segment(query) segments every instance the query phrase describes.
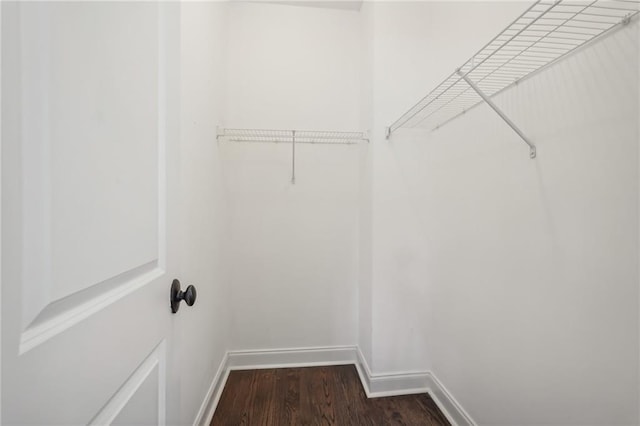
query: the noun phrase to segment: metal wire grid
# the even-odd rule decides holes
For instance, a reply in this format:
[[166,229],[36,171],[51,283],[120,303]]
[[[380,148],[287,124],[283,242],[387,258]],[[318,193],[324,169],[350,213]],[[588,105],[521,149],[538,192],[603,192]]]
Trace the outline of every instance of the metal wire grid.
[[218,138],[235,142],[254,142],[258,143],[262,142],[279,143],[277,142],[291,143],[295,140],[296,144],[300,143],[315,144],[354,144],[368,140],[363,132],[316,131],[296,130],[271,130],[249,129],[219,129]]
[[[460,73],[467,75],[484,93],[490,97],[516,83],[521,79],[561,58],[582,45],[607,32],[622,23],[626,23],[640,11],[640,0],[619,0],[559,1],[538,0],[506,28],[459,68]],[[435,129],[462,114],[482,101],[478,94],[455,71],[389,127],[390,133],[402,127],[423,127]]]

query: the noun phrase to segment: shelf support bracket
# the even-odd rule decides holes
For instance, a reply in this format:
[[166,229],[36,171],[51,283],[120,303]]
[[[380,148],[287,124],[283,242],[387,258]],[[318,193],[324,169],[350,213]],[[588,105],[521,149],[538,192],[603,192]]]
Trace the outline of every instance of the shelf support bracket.
[[295,151],[296,141],[296,132],[294,129],[292,132],[292,174],[291,183],[295,185],[295,163],[296,155]]
[[456,72],[496,113],[517,133],[530,148],[530,158],[532,159],[536,158],[536,147],[524,134],[504,113],[472,80],[465,74],[459,69]]

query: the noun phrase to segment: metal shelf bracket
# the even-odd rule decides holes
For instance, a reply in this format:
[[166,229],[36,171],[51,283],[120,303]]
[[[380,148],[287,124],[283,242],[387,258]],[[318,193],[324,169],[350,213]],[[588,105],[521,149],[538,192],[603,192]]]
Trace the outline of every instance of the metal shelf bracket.
[[292,132],[292,174],[291,183],[295,185],[295,166],[296,154],[295,150],[296,144],[296,132],[294,129]]
[[506,115],[484,92],[465,74],[459,69],[457,69],[456,72],[495,112],[516,132],[529,147],[530,151],[530,158],[532,159],[536,158],[536,147],[524,134],[516,125],[513,121],[509,119]]

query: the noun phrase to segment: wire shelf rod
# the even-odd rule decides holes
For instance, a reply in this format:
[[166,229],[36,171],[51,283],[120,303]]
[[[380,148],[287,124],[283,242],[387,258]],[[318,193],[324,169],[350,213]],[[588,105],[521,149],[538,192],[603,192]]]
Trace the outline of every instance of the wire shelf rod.
[[[524,79],[532,76],[561,60],[566,55],[561,55],[551,59],[542,66],[524,76],[494,92],[493,96],[499,94],[515,85],[520,81]],[[477,103],[468,108],[463,109],[463,112],[459,112],[449,117],[442,122],[436,124],[430,129],[434,131],[454,120],[464,113],[480,104],[481,103]],[[592,42],[597,38],[619,27],[619,25],[609,26],[607,29],[597,36],[577,47],[574,50],[581,48]],[[607,0],[610,1],[617,1],[629,3],[639,4],[640,0]],[[637,11],[627,17],[629,20],[635,17],[638,13]]]
[[[490,72],[488,75],[491,75],[500,70],[506,65],[510,63],[513,60],[518,57],[518,55],[534,47],[539,48],[539,46],[534,46],[541,40],[542,40],[550,34],[557,30],[558,26],[552,30],[549,31],[546,35],[542,36],[536,41],[532,44],[524,49],[524,50],[517,55],[509,59],[503,64],[498,66],[495,71]],[[589,5],[584,7],[566,20],[567,22],[573,17],[577,16],[581,12],[585,10],[595,3],[595,2],[599,0],[593,0]],[[479,84],[488,77],[486,76],[476,81],[476,84]],[[470,74],[473,70],[473,69],[467,73]],[[562,50],[559,48],[551,48],[556,49]]]
[[[496,52],[508,44],[512,40],[532,25],[549,11],[556,3],[552,3],[550,7],[545,9],[536,17],[526,24],[513,35],[505,41],[501,43],[499,47],[488,54],[485,58],[481,60],[479,64],[474,64],[475,55],[464,64],[462,68],[471,62],[472,71],[484,62]],[[538,0],[517,19],[513,22],[516,22],[539,5],[545,4],[540,0]],[[390,126],[390,133],[408,121],[411,117],[405,119],[403,123],[399,124],[398,123],[407,113]],[[462,77],[459,77],[455,71],[447,80],[452,77],[456,77],[454,84],[456,84],[461,81]],[[480,50],[482,51],[492,44],[502,34],[499,34]],[[411,115],[412,117],[424,110],[430,103],[427,104]],[[429,94],[424,99],[428,98]]]
[[280,130],[258,129],[237,129],[225,128],[218,130],[217,139],[221,139],[233,142],[260,142],[283,143],[293,143],[295,137],[295,143],[326,144],[353,144],[365,141],[369,142],[364,132],[321,131],[299,130]]
[[[545,9],[542,13],[521,29],[514,35],[502,44],[497,50],[503,47],[523,32],[527,30],[531,26],[533,25],[554,7],[555,4],[552,4],[549,8]],[[484,59],[478,64],[472,64],[472,68],[467,73],[472,71],[480,65],[495,53],[495,51],[493,51]],[[473,57],[472,60],[473,62]]]
[[[558,26],[552,30],[548,31],[547,34],[546,34],[542,36],[536,41],[531,45],[524,49],[523,51],[525,51],[532,47],[541,40],[548,36],[550,34],[557,30]],[[513,58],[506,60],[508,64]],[[561,50],[561,48],[556,48],[554,47],[550,49],[554,49]],[[567,18],[565,22],[569,21],[572,18]],[[576,15],[581,12],[577,12],[572,16],[576,16]],[[592,4],[599,0],[593,0]],[[583,10],[584,10],[590,6],[586,6]],[[468,73],[472,72],[473,70],[472,68]]]
[[352,145],[364,141],[368,142],[365,132],[323,131],[293,130],[242,129],[236,128],[218,128],[216,138],[218,141],[223,140],[231,142],[262,143],[291,143],[291,177],[290,181],[292,185],[296,185],[296,146],[301,143],[339,145]]
[[[518,81],[542,69],[578,48],[625,22],[638,14],[640,2],[636,0],[618,0],[614,8],[609,0],[604,6],[602,0],[593,0],[568,4],[560,0],[550,2],[538,1],[512,22],[506,29],[491,40],[460,68],[465,75],[469,75],[478,87],[482,89],[488,97],[493,96]],[[461,111],[467,111],[482,101],[476,97],[465,96],[469,88],[455,73],[450,75],[438,86],[421,99],[389,127],[388,134],[402,127],[411,127],[422,126],[429,123],[431,119],[437,120],[437,127],[451,120],[447,115],[451,111],[455,111],[457,117]]]
[[[402,124],[398,124],[410,111],[417,107],[425,100],[436,90],[438,90],[438,87],[420,100],[413,106],[409,110],[409,111],[402,116],[397,120],[389,126],[388,135],[396,128],[402,126]],[[521,19],[527,14],[531,12],[537,6],[542,3],[542,0],[538,0],[527,9],[521,16],[517,18],[509,24],[508,29],[515,25]],[[481,48],[479,52],[484,51],[500,37],[504,36],[504,32],[497,35]],[[454,71],[445,81],[457,76]],[[460,78],[456,78],[456,82],[460,81]]]

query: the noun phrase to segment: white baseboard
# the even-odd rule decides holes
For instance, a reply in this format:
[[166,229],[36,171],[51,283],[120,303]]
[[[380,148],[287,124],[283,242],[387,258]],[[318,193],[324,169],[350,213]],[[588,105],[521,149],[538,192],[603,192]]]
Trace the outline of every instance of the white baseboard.
[[280,349],[270,350],[230,351],[228,354],[230,370],[262,369],[267,368],[287,368],[317,366],[354,364],[357,360],[357,348],[354,346],[337,346],[335,347],[323,347]]
[[434,375],[429,371],[384,373],[373,374],[359,348],[354,346],[298,348],[289,349],[229,351],[223,359],[193,425],[208,425],[211,421],[230,371],[239,370],[274,368],[287,368],[354,364],[356,368],[366,394],[370,398],[421,393],[429,393],[442,412],[454,426],[474,426],[475,423],[462,407]]
[[410,394],[425,393],[428,391],[428,376],[429,372],[399,372],[379,374],[373,374],[361,351],[357,349],[358,358],[356,366],[366,394],[370,398]]
[[221,362],[198,413],[194,422],[194,426],[202,426],[210,424],[228,377],[229,373],[228,362],[229,354],[227,351]]
[[476,424],[469,414],[464,409],[447,389],[442,384],[433,373],[429,373],[429,382],[428,386],[430,395],[434,401],[452,424],[459,426],[475,426]]
[[355,365],[368,398],[372,398],[421,393],[428,393],[453,426],[475,426],[475,422],[435,376],[431,371],[380,373],[376,374],[372,373],[365,358],[358,347],[358,361]]

